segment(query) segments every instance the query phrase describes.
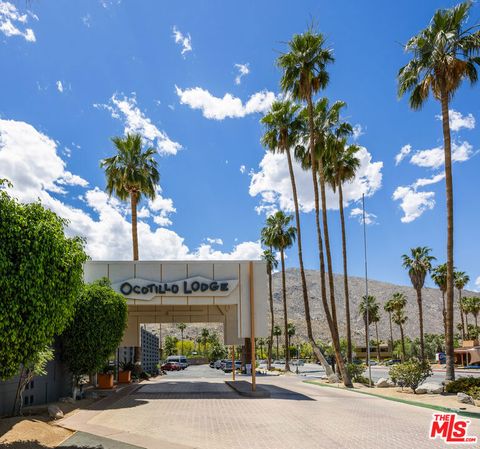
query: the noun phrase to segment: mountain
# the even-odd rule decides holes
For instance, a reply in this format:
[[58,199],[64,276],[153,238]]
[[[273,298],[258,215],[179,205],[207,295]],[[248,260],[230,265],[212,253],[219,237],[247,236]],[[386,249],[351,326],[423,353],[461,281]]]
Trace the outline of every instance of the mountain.
[[[381,319],[378,324],[379,338],[384,341],[388,340],[390,335],[388,314],[383,309],[384,303],[396,292],[404,293],[407,298],[406,314],[408,319],[404,328],[406,336],[417,337],[419,331],[417,298],[413,288],[369,279],[368,286],[369,294],[375,296],[380,306]],[[306,326],[304,318],[304,308],[300,274],[298,269],[291,268],[286,270],[286,284],[288,311],[288,319],[296,324],[297,333],[302,339],[306,337]],[[314,270],[306,270],[306,275],[310,304],[314,337],[327,341],[331,340],[330,334],[321,302],[320,277],[319,272]],[[424,333],[443,333],[442,302],[442,295],[438,289],[426,288],[422,289],[424,321]],[[349,285],[352,337],[354,344],[362,344],[365,338],[364,323],[358,312],[361,299],[365,294],[365,278],[349,276]],[[346,335],[343,275],[334,274],[334,281],[339,329],[341,337]],[[274,305],[275,322],[283,327],[283,311],[281,291],[281,272],[276,272],[273,277]],[[455,324],[460,322],[457,295],[455,291]],[[393,334],[395,339],[400,338],[398,327],[393,323]],[[479,294],[469,291],[464,291],[463,296],[473,296]],[[370,331],[371,338],[375,338],[375,328],[372,324]],[[473,318],[469,317],[469,322],[473,323]],[[327,280],[327,296],[328,294],[328,278]]]

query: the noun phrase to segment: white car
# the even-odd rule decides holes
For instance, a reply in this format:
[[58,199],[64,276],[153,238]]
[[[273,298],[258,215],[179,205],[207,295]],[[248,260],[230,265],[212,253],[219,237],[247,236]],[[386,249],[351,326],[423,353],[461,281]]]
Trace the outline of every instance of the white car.
[[166,362],[175,362],[179,364],[182,370],[188,367],[189,365],[186,357],[181,355],[179,356],[168,356]]

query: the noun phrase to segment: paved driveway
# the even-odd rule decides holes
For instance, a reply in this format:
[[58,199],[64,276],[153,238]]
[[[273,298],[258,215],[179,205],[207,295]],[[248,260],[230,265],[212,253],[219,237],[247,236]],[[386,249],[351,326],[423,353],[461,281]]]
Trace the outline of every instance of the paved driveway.
[[[217,378],[209,378],[201,373],[208,373],[209,367],[189,367],[189,374],[170,375],[142,384],[139,389],[113,403],[104,411],[83,411],[72,417],[64,420],[62,424],[66,426],[150,449],[208,449],[280,449],[284,448],[327,449],[339,448],[352,449],[399,448],[412,449],[453,447],[439,441],[430,441],[427,436],[433,411],[351,392],[305,384],[297,376],[267,377],[259,378],[259,383],[271,391],[272,397],[268,399],[255,399],[240,397],[223,383],[225,376],[218,374]],[[480,436],[480,421],[473,419],[468,431],[470,435]],[[461,447],[480,447],[480,445],[462,445]]]

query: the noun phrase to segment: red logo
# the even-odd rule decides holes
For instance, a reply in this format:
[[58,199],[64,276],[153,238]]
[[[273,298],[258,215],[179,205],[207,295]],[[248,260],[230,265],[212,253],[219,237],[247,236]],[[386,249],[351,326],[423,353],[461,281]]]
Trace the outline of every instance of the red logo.
[[477,436],[467,436],[467,429],[471,421],[457,416],[455,413],[443,413],[441,414],[433,414],[430,431],[430,439],[434,439],[438,438],[443,439],[445,443],[449,444],[456,443],[477,443]]

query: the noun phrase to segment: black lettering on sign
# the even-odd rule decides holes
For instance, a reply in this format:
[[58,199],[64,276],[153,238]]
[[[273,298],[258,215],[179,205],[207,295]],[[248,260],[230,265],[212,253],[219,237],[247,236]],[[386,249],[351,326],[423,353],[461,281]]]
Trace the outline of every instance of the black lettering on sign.
[[218,290],[219,286],[217,282],[215,281],[214,281],[210,283],[210,290],[214,291]]
[[177,294],[179,290],[179,286],[176,284],[172,284],[171,289],[172,293]]
[[138,285],[134,285],[136,286],[133,286],[133,292],[139,294],[141,293],[140,288]]
[[183,282],[184,288],[184,292],[185,294],[189,294],[193,292],[192,291],[188,289],[188,285],[187,281],[185,281]]
[[141,293],[143,294],[147,294],[149,292],[149,288],[147,286],[143,286],[142,288],[141,286]]
[[205,283],[201,283],[200,288],[201,292],[204,292],[208,290],[209,289],[209,285]]
[[120,287],[120,292],[125,295],[129,295],[132,291],[132,286],[130,283],[126,282],[124,282]]
[[171,289],[166,282],[165,284],[164,282],[164,288],[165,292],[167,292],[171,291]]
[[224,283],[220,283],[220,291],[226,291],[230,290],[228,288],[228,283],[226,282],[222,282]]
[[194,292],[198,291],[200,287],[200,283],[198,281],[194,281],[193,283],[192,281],[191,288]]

